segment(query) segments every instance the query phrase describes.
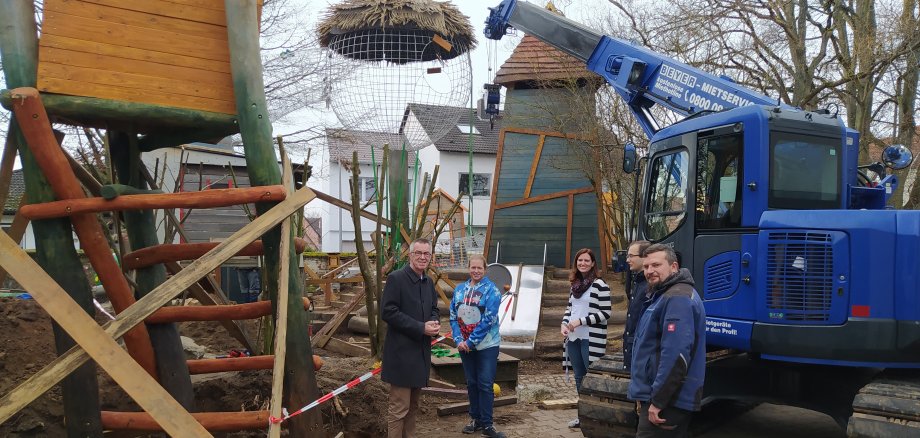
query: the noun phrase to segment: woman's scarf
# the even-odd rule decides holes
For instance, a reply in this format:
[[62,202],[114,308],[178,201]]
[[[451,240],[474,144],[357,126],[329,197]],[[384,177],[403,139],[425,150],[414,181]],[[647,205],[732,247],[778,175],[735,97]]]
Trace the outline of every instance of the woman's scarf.
[[592,273],[590,276],[584,277],[580,280],[573,280],[571,287],[571,293],[576,299],[580,299],[583,294],[593,283],[595,279],[594,275]]

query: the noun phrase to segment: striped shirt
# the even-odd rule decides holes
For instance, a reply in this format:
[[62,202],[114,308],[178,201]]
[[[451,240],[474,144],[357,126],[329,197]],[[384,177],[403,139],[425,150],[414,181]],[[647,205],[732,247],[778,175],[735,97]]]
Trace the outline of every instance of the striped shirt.
[[[582,325],[587,326],[589,346],[589,364],[603,356],[606,350],[607,328],[607,322],[611,313],[611,304],[610,289],[604,281],[598,277],[585,293],[589,295],[589,312],[586,316],[579,318]],[[572,306],[574,297],[570,294],[569,303],[562,321],[563,325],[568,324],[572,316]],[[566,350],[563,348],[563,369],[572,369]]]

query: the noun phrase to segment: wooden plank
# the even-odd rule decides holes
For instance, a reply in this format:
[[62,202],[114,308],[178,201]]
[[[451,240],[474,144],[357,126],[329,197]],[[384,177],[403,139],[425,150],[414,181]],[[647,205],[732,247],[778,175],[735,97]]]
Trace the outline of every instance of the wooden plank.
[[549,193],[526,199],[517,200],[495,205],[492,211],[513,207],[535,203],[552,199],[567,197],[571,195],[575,195],[594,191],[594,187],[583,187],[585,188],[573,189],[553,193]]
[[195,110],[224,114],[236,114],[236,107],[232,102],[191,96],[183,96],[150,90],[146,91],[141,95],[134,89],[109,85],[105,86],[84,83],[57,78],[45,77],[40,79],[38,87],[40,91],[60,94],[112,100]]
[[[277,301],[277,313],[275,321],[274,357],[284,358],[287,352],[288,308],[289,304],[288,293],[290,258],[289,246],[291,239],[291,218],[287,217],[282,223],[279,250],[279,273],[278,288],[275,297]],[[279,360],[274,362],[272,374],[272,389],[270,401],[270,411],[273,417],[280,418],[282,414],[282,403],[285,360]],[[283,148],[279,147],[283,168],[282,179],[282,184],[289,193],[292,189],[292,171],[290,162]],[[269,422],[269,438],[281,438],[281,423]]]
[[502,128],[499,133],[498,147],[493,175],[489,214],[483,251],[483,255],[488,260],[490,255],[489,250],[490,252],[494,216],[496,211],[496,204],[498,185],[503,154],[506,129]]
[[435,388],[456,389],[457,386],[448,382],[430,377],[429,378],[428,384],[430,388],[431,387]]
[[[44,11],[52,11],[83,18],[94,19],[142,28],[149,28],[226,41],[227,37],[227,30],[225,26],[188,20],[184,17],[171,17],[163,15],[157,15],[131,10],[131,2],[124,2],[118,7],[99,4],[84,0],[45,0]],[[223,6],[219,10],[223,14]]]
[[310,279],[305,282],[305,284],[310,285],[322,285],[333,284],[356,283],[360,283],[364,282],[364,278],[361,276],[353,276],[355,277],[341,278],[330,278]]
[[354,344],[335,338],[329,338],[326,344],[322,347],[319,347],[333,352],[346,355],[352,357],[370,357],[371,353],[370,349],[366,347]]
[[362,291],[354,295],[350,302],[340,309],[337,312],[311,339],[313,346],[323,348],[347,316],[358,307],[365,295],[365,290],[360,290]]
[[468,399],[468,394],[467,390],[463,389],[456,389],[432,387],[426,387],[422,388],[422,395],[427,395],[451,399],[459,400]]
[[45,11],[42,29],[43,34],[59,35],[89,41],[96,41],[110,43],[115,42],[119,45],[144,50],[150,50],[211,60],[224,61],[229,60],[229,49],[226,41],[187,35],[163,30],[141,28],[92,19],[83,18],[51,11]]
[[195,69],[218,73],[230,74],[230,63],[226,60],[208,60],[180,54],[176,54],[125,47],[107,42],[89,41],[57,35],[46,34],[41,37],[39,57],[43,58],[47,50],[52,48],[66,51],[100,55],[125,60],[134,60],[178,67]]
[[544,400],[539,403],[538,406],[540,409],[549,410],[554,410],[573,409],[577,408],[578,404],[578,397],[573,397],[571,398],[558,399],[550,400]]
[[196,82],[178,79],[174,80],[163,76],[163,70],[168,73],[168,69],[155,69],[160,75],[148,75],[122,72],[115,69],[109,69],[91,68],[54,63],[49,61],[41,61],[39,68],[39,73],[43,78],[53,78],[101,86],[116,85],[120,87],[145,92],[150,91],[162,93],[170,93],[179,98],[183,97],[202,98],[220,101],[228,101],[233,98],[232,83],[229,87],[224,76],[221,83]]
[[[200,278],[218,267],[244,246],[276,225],[284,218],[301,208],[315,197],[310,187],[304,187],[240,230],[209,253],[195,261],[144,297],[138,300],[136,304],[119,315],[116,320],[106,325],[106,332],[116,338],[120,337],[163,305],[188,288]],[[0,399],[0,423],[4,422],[49,389],[91,357],[81,348],[75,347],[54,360],[38,372]]]
[[[461,402],[438,406],[437,411],[438,416],[444,416],[459,413],[465,413],[469,411],[469,401]],[[496,397],[492,406],[496,407],[509,405],[517,403],[517,396],[512,396]]]
[[186,411],[136,362],[85,312],[73,300],[57,283],[4,233],[0,233],[0,265],[10,273],[69,335],[167,432],[174,436],[211,437],[209,433]]
[[528,174],[528,179],[525,188],[523,196],[525,199],[530,197],[533,185],[539,165],[545,140],[545,136],[541,135],[538,140],[537,148],[536,148],[530,170]]
[[211,189],[201,191],[119,196],[111,200],[99,197],[94,198],[72,199],[23,206],[21,210],[24,216],[33,220],[72,216],[79,214],[113,211],[182,208],[191,208],[200,209],[236,205],[253,202],[279,201],[285,199],[285,192],[282,186],[259,186],[253,187],[226,189]]
[[[271,301],[258,301],[257,302],[228,305],[177,306],[164,307],[156,311],[145,320],[148,324],[159,323],[193,321],[219,321],[253,319],[271,314]],[[305,296],[302,300],[304,310],[309,310],[310,301]]]
[[[272,369],[285,361],[274,361],[275,355],[261,355],[259,356],[239,357],[208,359],[188,360],[187,364],[189,371],[192,375],[237,371],[260,370]],[[322,367],[323,363],[322,359],[317,355],[313,355],[313,362],[314,370],[318,370]]]
[[212,8],[207,8],[172,2],[174,1],[155,0],[135,1],[127,2],[123,0],[83,0],[91,3],[123,8],[159,16],[178,18],[186,20],[211,24],[226,27],[226,17],[223,8],[219,10]]
[[[40,52],[42,64],[70,66],[92,69],[91,72],[98,72],[100,67],[104,67],[106,72],[114,72],[139,76],[141,80],[151,77],[162,79],[168,79],[184,83],[186,87],[203,85],[220,93],[217,97],[212,97],[221,100],[233,101],[232,79],[229,72],[218,72],[197,68],[192,68],[142,60],[129,59],[121,57],[67,50],[50,47],[43,47]],[[101,78],[94,78],[92,82],[97,83]],[[203,94],[192,94],[192,95],[209,97]],[[46,68],[44,72],[51,74],[50,70]],[[169,91],[173,88],[167,87],[163,91]],[[63,78],[67,76],[57,76]]]

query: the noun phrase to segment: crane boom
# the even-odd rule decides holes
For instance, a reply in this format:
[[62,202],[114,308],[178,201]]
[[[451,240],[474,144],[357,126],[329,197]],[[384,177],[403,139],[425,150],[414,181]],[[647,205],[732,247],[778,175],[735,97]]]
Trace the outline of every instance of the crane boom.
[[661,105],[682,116],[689,116],[705,112],[716,112],[749,105],[766,105],[792,109],[776,100],[743,87],[726,77],[714,75],[632,43],[599,33],[567,18],[530,3],[514,0],[505,0],[491,10],[484,32],[487,38],[499,40],[506,34],[509,27],[514,27],[584,62],[587,69],[603,77],[627,103],[649,138],[661,128],[649,110],[656,105]]

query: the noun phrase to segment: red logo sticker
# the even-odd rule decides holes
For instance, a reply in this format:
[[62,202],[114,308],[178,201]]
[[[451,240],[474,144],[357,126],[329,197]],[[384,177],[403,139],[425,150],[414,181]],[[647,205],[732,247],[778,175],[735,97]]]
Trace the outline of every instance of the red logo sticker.
[[670,332],[675,332],[676,330],[676,324],[674,323],[669,323],[667,326],[667,331]]

